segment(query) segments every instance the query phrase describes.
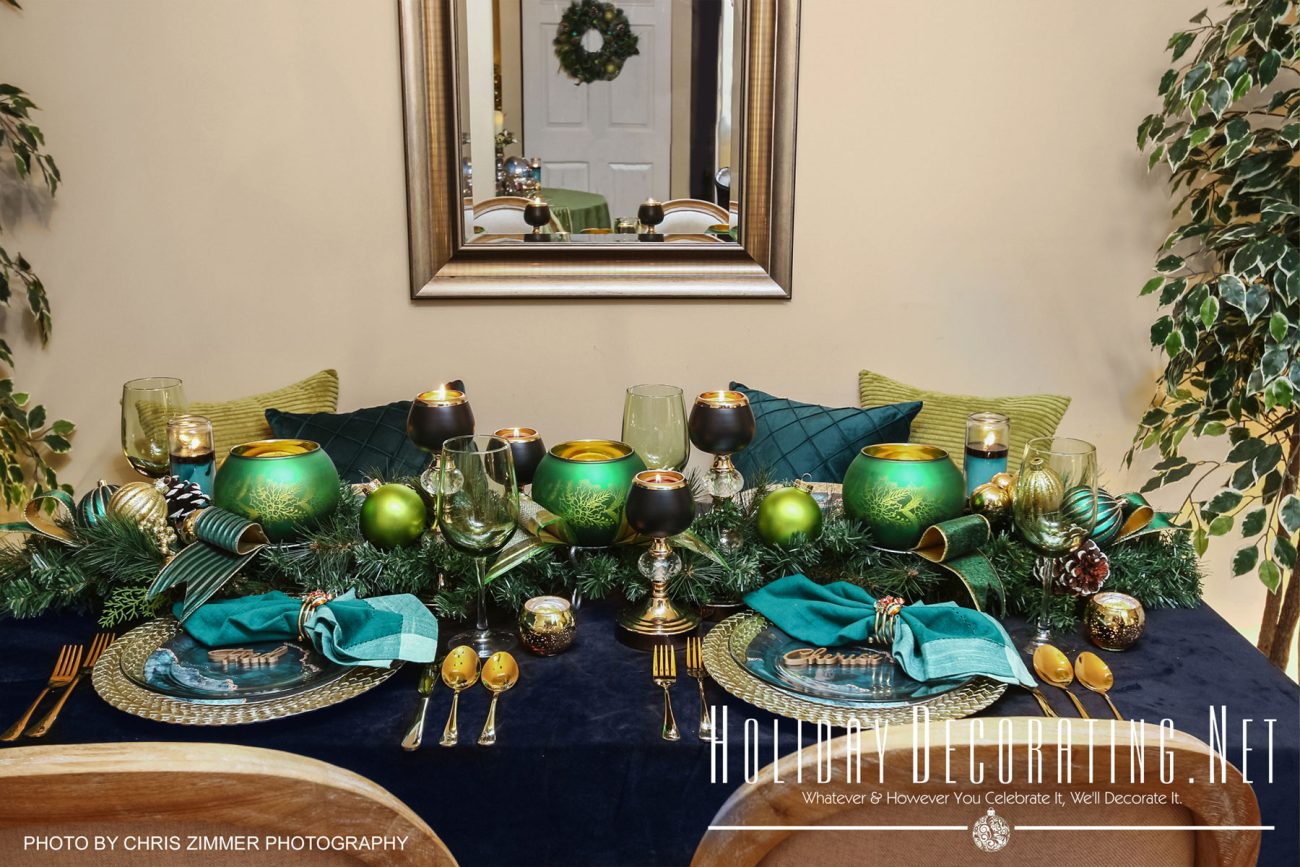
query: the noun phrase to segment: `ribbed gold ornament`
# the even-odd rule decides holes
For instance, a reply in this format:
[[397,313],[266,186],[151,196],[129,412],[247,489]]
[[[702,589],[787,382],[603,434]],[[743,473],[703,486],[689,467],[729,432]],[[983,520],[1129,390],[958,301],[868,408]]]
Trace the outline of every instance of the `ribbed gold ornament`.
[[1055,471],[1041,458],[1033,458],[1023,466],[1016,484],[1014,499],[1016,511],[1040,514],[1053,512],[1060,509],[1065,495],[1065,485],[1059,474]]
[[125,484],[114,492],[108,503],[108,512],[113,515],[127,519],[141,525],[165,525],[167,513],[167,505],[163,494],[155,488],[153,483],[138,481]]

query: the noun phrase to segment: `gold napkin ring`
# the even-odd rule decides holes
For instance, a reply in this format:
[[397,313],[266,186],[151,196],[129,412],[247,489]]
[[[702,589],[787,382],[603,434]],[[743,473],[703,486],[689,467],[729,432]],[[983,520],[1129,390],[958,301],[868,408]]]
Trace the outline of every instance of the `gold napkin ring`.
[[320,590],[313,590],[303,596],[297,622],[298,640],[303,641],[307,639],[305,631],[307,621],[313,612],[318,608],[334,599],[334,595]]
[[905,602],[902,598],[894,596],[885,596],[877,600],[875,607],[875,616],[872,634],[868,643],[892,645],[894,639],[896,618]]

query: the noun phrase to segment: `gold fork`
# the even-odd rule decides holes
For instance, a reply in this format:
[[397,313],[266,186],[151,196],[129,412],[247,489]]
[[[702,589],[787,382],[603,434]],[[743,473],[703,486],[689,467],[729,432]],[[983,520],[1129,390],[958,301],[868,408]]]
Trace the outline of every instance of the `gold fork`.
[[82,665],[49,712],[27,734],[31,737],[40,737],[47,733],[54,723],[62,708],[82,677],[91,672],[103,652],[116,637],[113,633],[106,632],[96,635]]
[[0,742],[14,741],[18,738],[43,699],[51,690],[67,685],[73,681],[84,649],[83,645],[64,645],[57,660],[53,671],[46,686],[22,717],[0,735]]
[[662,736],[665,740],[676,741],[681,738],[673,714],[669,689],[675,683],[676,674],[675,649],[670,645],[662,644],[654,646],[653,665],[653,678],[655,683],[664,690],[664,715]]
[[696,679],[700,695],[701,707],[698,736],[701,740],[712,741],[713,733],[713,725],[705,692],[704,681],[706,673],[702,660],[702,639],[698,636],[692,636],[687,639],[685,651],[686,655],[686,666],[687,674]]

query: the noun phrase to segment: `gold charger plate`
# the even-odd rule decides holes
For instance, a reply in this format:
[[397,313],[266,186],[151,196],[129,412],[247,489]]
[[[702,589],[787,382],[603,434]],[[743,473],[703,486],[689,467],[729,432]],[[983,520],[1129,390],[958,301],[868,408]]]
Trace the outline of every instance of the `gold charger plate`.
[[971,715],[995,702],[1007,688],[1006,684],[986,678],[975,678],[948,692],[905,706],[878,708],[806,700],[766,682],[741,667],[731,655],[730,644],[734,631],[754,628],[758,621],[767,622],[756,612],[745,612],[731,616],[714,627],[704,638],[702,656],[708,674],[728,692],[737,698],[781,716],[813,723],[825,722],[841,728],[853,723],[865,730],[885,723],[910,725],[913,721],[913,708],[927,707],[930,720],[960,719]]
[[96,664],[92,674],[93,687],[105,701],[122,711],[151,720],[187,725],[235,725],[282,718],[333,705],[366,692],[391,677],[397,668],[352,667],[342,677],[292,695],[238,704],[212,704],[188,702],[145,689],[124,674],[123,660],[128,665],[142,661],[181,628],[175,619],[163,618],[148,622],[130,631],[108,646]]

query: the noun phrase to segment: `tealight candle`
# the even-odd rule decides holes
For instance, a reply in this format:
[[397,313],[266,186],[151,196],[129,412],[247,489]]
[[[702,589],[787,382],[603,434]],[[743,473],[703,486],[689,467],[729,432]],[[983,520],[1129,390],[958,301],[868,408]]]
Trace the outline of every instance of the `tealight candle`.
[[993,412],[979,412],[969,416],[967,422],[964,466],[966,477],[966,497],[970,496],[976,487],[991,480],[993,476],[1007,470],[1009,449],[1009,417]]
[[168,434],[170,472],[182,480],[196,482],[205,494],[212,495],[215,470],[215,451],[212,426],[209,419],[194,415],[183,415],[170,419],[167,426]]

